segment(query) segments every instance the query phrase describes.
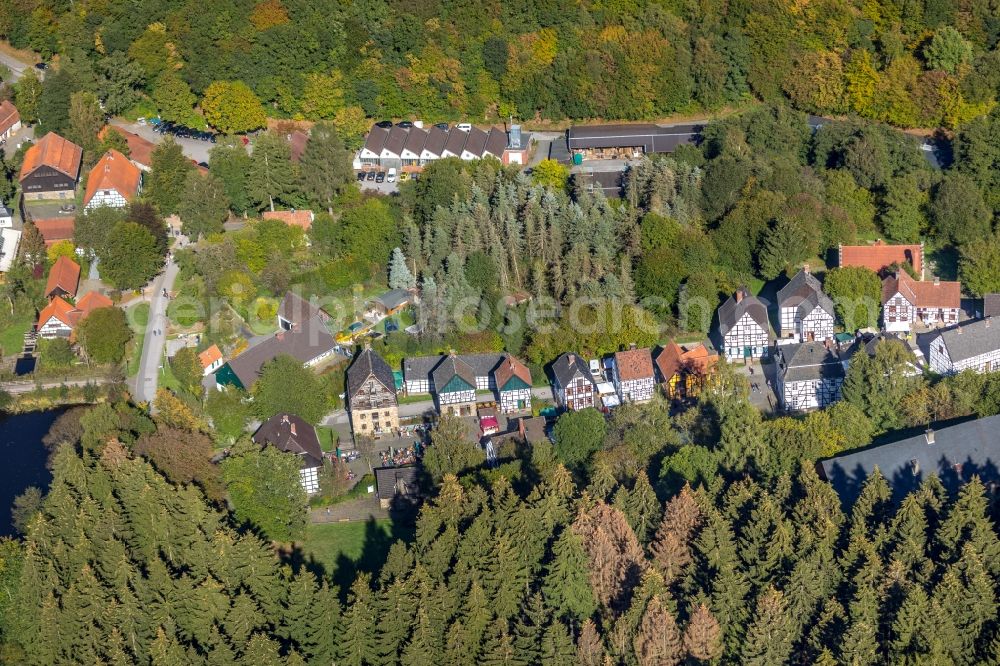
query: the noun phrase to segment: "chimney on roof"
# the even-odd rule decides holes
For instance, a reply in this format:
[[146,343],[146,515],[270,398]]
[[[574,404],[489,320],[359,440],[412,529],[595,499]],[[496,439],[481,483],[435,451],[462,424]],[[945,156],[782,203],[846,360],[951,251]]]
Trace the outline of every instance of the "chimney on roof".
[[289,419],[287,414],[285,415],[283,415],[282,418],[281,422],[284,423],[289,423]]
[[292,435],[295,436],[297,435],[295,423],[290,423],[290,430]]
[[808,263],[804,263],[802,269],[803,273],[809,274],[810,272],[810,266]]
[[636,350],[637,348],[637,343],[633,342],[631,344],[630,342],[629,349],[632,350]]
[[985,327],[989,329],[990,325],[991,316],[987,315],[985,318]]
[[740,288],[736,290],[735,295],[735,300],[738,304],[739,303],[743,300],[744,296],[745,296],[743,288]]
[[933,280],[933,284],[936,286],[939,286],[940,282],[940,280],[939,276],[934,276]]
[[925,440],[928,445],[935,445],[935,433],[932,428],[928,427],[924,432]]
[[964,328],[960,325],[956,327],[957,334],[960,335],[962,334],[963,329]]

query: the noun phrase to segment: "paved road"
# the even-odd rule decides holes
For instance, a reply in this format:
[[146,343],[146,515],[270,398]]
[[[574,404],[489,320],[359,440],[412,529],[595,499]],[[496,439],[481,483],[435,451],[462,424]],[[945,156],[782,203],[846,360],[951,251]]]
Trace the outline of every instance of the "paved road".
[[[0,51],[0,62],[11,71],[11,81],[15,82],[21,77],[26,69],[33,67],[31,63],[25,63],[17,59],[12,56]],[[36,74],[38,74],[39,78],[44,78],[44,72],[36,70]]]
[[92,377],[88,378],[61,381],[44,381],[40,383],[32,382],[8,382],[0,384],[0,389],[12,394],[21,394],[33,391],[40,386],[43,389],[57,388],[62,386],[71,387],[82,387],[88,384],[97,385],[103,385],[111,383],[115,380],[107,377]]
[[146,289],[152,289],[152,296],[148,321],[145,333],[142,354],[136,379],[134,395],[137,401],[145,401],[150,402],[155,398],[165,342],[165,333],[168,327],[166,310],[169,299],[163,296],[163,290],[172,291],[179,269],[172,256],[165,269]]
[[[209,162],[209,150],[216,144],[189,138],[179,138],[175,136],[174,140],[180,145],[184,154],[197,162]],[[151,126],[132,123],[122,119],[115,118],[111,120],[111,124],[138,135],[157,145],[164,140],[164,136],[152,130]]]

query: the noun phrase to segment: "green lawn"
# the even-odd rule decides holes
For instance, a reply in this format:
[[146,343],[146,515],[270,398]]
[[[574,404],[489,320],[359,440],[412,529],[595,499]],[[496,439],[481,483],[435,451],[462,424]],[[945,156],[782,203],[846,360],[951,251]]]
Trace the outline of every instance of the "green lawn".
[[24,333],[30,329],[34,319],[29,312],[16,317],[9,325],[4,326],[0,332],[0,345],[4,356],[13,356],[19,354],[23,348],[23,339]]
[[331,452],[334,448],[334,437],[335,439],[334,429],[326,426],[316,426],[317,433],[323,452]]
[[409,542],[413,537],[413,527],[397,525],[390,519],[308,525],[305,539],[300,545],[306,559],[315,561],[336,581],[350,583],[359,571],[374,572],[382,565],[391,546],[398,538]]

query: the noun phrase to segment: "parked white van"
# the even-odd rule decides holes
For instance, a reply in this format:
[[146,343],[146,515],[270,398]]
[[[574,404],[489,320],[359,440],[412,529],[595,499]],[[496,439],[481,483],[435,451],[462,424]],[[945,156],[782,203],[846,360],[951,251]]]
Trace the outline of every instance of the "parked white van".
[[396,177],[397,173],[395,168],[390,168],[388,171],[386,181],[392,183],[396,181]]
[[472,126],[470,123],[458,123],[455,127],[459,130],[467,132],[471,132]]

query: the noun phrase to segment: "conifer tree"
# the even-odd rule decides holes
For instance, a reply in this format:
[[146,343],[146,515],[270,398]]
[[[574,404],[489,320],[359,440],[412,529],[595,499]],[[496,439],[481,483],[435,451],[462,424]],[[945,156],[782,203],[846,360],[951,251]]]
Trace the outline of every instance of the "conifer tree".
[[768,666],[786,663],[790,656],[795,638],[782,593],[770,587],[763,592],[758,601],[754,621],[747,631],[746,640],[742,648],[740,662],[749,666]]
[[698,604],[692,612],[684,634],[684,648],[690,656],[701,661],[709,662],[716,659],[721,655],[722,647],[720,627],[711,612],[705,604]]
[[343,622],[344,631],[339,640],[339,662],[347,666],[363,666],[370,663],[376,652],[376,617],[370,601],[371,593],[368,575],[363,573],[357,576],[352,585]]
[[552,621],[544,631],[541,647],[541,663],[553,666],[575,666],[577,662],[576,652],[569,632],[566,626],[560,620]]
[[571,529],[565,528],[552,545],[552,561],[548,564],[542,585],[542,589],[547,605],[555,611],[557,617],[568,617],[578,622],[590,617],[596,609],[596,603],[588,578],[588,559],[579,536]]
[[391,289],[408,289],[416,286],[416,280],[407,263],[407,259],[400,248],[397,247],[393,250],[389,265],[389,275],[388,284]]
[[638,629],[634,644],[635,655],[640,666],[673,666],[680,663],[685,656],[683,642],[672,613],[662,603],[657,594],[650,599]]
[[685,484],[681,491],[667,502],[662,521],[658,529],[651,550],[653,563],[664,577],[665,583],[669,584],[679,577],[692,560],[692,553],[690,543],[696,529],[702,523],[702,516],[689,486]]
[[601,666],[604,660],[605,653],[600,636],[594,623],[591,619],[587,619],[583,624],[577,644],[577,656],[581,666]]

